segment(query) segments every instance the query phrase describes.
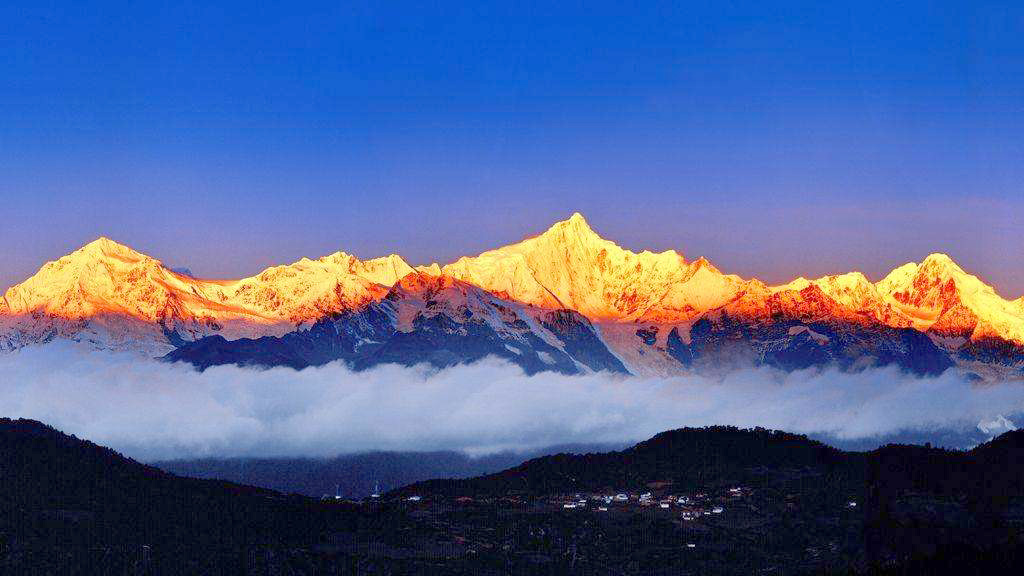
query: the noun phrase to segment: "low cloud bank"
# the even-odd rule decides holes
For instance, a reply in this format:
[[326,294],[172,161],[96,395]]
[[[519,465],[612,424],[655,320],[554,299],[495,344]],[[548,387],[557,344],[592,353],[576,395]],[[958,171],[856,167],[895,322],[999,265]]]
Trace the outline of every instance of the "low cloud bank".
[[766,427],[844,440],[872,438],[908,431],[977,430],[977,423],[1024,411],[1024,383],[972,385],[952,370],[936,378],[912,377],[889,367],[851,374],[828,370],[811,370],[787,373],[766,368],[739,370],[715,379],[698,376],[643,378],[599,374],[572,376],[553,374],[524,375],[518,367],[495,359],[437,371],[422,367],[384,366],[356,373],[337,363],[298,371],[286,368],[263,370],[224,366],[198,373],[187,365],[145,360],[126,354],[85,352],[61,343],[0,355],[0,416],[32,418],[143,460],[201,456],[326,456],[371,450],[459,450],[472,453],[536,449],[564,443],[617,443],[641,440],[671,428],[720,424]]

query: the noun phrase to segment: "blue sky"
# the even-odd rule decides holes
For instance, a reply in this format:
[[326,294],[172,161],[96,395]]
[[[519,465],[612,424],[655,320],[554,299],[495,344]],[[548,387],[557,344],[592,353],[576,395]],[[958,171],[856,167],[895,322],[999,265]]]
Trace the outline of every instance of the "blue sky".
[[1013,298],[1024,293],[1024,10],[1011,3],[787,3],[780,7],[761,2],[593,3],[341,3],[38,3],[0,6],[0,276],[2,287],[27,277],[42,263],[103,234],[203,276],[250,275],[268,265],[345,250],[366,258],[397,251],[414,263],[449,259],[520,239],[580,210],[600,233],[630,248],[678,249],[691,257],[706,256],[723,270],[772,281],[858,269],[875,278],[895,265],[942,250]]

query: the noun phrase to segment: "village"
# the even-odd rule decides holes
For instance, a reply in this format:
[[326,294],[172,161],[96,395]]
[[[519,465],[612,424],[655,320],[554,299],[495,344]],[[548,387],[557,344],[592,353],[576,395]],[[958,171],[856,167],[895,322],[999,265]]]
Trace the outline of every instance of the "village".
[[[456,506],[497,505],[507,508],[522,507],[534,512],[540,511],[574,513],[584,512],[601,513],[613,513],[651,511],[675,516],[684,521],[698,521],[704,518],[725,514],[731,507],[754,512],[758,511],[757,506],[750,501],[755,489],[748,486],[733,486],[726,489],[705,489],[684,493],[676,493],[670,490],[671,483],[654,482],[648,485],[645,492],[629,491],[609,493],[578,493],[532,498],[528,496],[506,495],[497,498],[460,496],[452,500]],[[435,507],[439,503],[416,494],[404,496],[401,500],[408,506],[423,509]],[[381,501],[380,491],[376,491],[362,502],[371,504]],[[850,500],[843,504],[844,508],[855,509],[858,502]],[[795,507],[795,500],[790,497],[787,507]]]
[[[742,500],[746,489],[742,487],[733,487],[723,494],[710,494],[706,492],[696,492],[692,494],[676,494],[664,492],[656,495],[654,490],[641,493],[622,492],[614,494],[575,494],[570,498],[553,498],[548,500],[551,505],[560,505],[563,510],[591,510],[599,512],[633,511],[649,509],[668,511],[679,516],[683,521],[694,521],[706,516],[722,514],[726,511],[728,504]],[[749,488],[745,494],[750,495]]]
[[[632,491],[609,493],[579,493],[532,498],[528,496],[506,495],[499,497],[480,497],[460,496],[450,501],[457,506],[486,505],[503,505],[507,507],[525,507],[535,511],[547,510],[606,512],[616,512],[650,510],[666,510],[677,514],[684,520],[690,521],[713,515],[723,514],[730,503],[736,503],[753,494],[750,487],[734,486],[725,491],[715,491],[707,490],[684,494],[676,494],[664,489],[671,484],[653,483],[645,493]],[[399,501],[404,502],[408,507],[421,508],[433,507],[441,503],[435,498],[425,498],[419,494],[402,496]],[[372,505],[384,502],[378,489],[372,495],[362,500],[363,504]],[[333,497],[325,495],[322,500],[343,500],[340,496]]]
[[[480,573],[490,573],[484,558],[500,558],[503,563],[494,573],[513,565],[528,570],[556,566],[569,569],[583,565],[613,573],[631,572],[654,573],[674,567],[685,573],[728,572],[741,573],[797,565],[811,570],[848,559],[858,544],[858,503],[821,485],[810,491],[792,486],[780,489],[755,483],[722,484],[684,489],[672,482],[650,482],[641,489],[588,491],[552,495],[504,494],[471,496],[409,491],[371,495],[358,504],[364,511],[382,519],[401,514],[410,521],[390,537],[373,541],[347,540],[335,542],[339,550],[385,558],[408,558],[411,549],[430,551],[431,557],[457,558]],[[617,549],[635,550],[640,564],[630,564],[629,556],[610,552]]]

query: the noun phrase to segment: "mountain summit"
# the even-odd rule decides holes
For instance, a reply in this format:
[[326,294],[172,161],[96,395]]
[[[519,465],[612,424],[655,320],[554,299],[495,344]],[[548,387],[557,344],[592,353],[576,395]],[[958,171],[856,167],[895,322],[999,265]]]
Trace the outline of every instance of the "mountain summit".
[[516,300],[540,307],[563,307],[575,310],[594,320],[632,321],[641,315],[664,295],[669,285],[681,280],[686,275],[687,265],[682,255],[672,250],[656,254],[649,252],[634,253],[600,237],[578,212],[567,220],[558,222],[538,236],[472,257],[465,257],[442,268],[445,273],[497,293],[503,293]]
[[932,331],[940,335],[970,339],[997,337],[1024,344],[1024,317],[1019,306],[1000,297],[993,288],[965,271],[946,254],[932,253],[920,263],[909,263],[895,269],[877,284],[879,292],[918,329]]

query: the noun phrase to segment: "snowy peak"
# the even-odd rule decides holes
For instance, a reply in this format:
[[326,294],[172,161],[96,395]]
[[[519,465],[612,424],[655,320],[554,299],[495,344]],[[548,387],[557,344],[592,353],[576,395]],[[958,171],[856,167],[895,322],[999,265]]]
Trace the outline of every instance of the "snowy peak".
[[451,311],[458,310],[460,315],[466,309],[479,311],[496,305],[521,306],[515,302],[507,301],[492,293],[472,284],[461,281],[448,274],[435,275],[421,270],[414,270],[402,278],[389,290],[385,300],[395,303],[415,301],[434,311],[443,310]]
[[686,267],[679,281],[670,283],[665,289],[662,297],[643,314],[640,321],[661,324],[671,324],[688,323],[707,311],[721,307],[738,297],[747,287],[747,282],[735,275],[724,275],[704,258],[700,257]]
[[932,308],[956,305],[955,299],[959,291],[973,292],[992,288],[985,285],[977,278],[967,273],[947,255],[939,253],[932,253],[919,264],[911,262],[898,267],[878,283],[879,290],[891,296],[902,303],[919,308]]
[[387,256],[363,261],[354,256],[342,251],[321,258],[317,261],[329,267],[334,266],[337,272],[359,276],[374,283],[392,287],[399,279],[413,271],[412,267],[397,254],[391,254]]
[[709,262],[705,257],[701,256],[689,265],[688,274],[691,276],[696,273],[703,270],[712,275],[720,275],[721,273],[718,269]]
[[877,284],[878,290],[897,303],[901,310],[920,320],[935,320],[942,312],[959,304],[962,290],[974,292],[985,287],[977,278],[967,274],[947,256],[943,254],[932,254],[921,263],[908,263],[895,269]]
[[1009,419],[1002,415],[998,415],[989,420],[982,420],[977,425],[977,429],[990,437],[994,437],[1009,431],[1016,430],[1017,426]]
[[101,236],[95,240],[88,243],[65,258],[70,260],[85,261],[95,261],[107,259],[115,259],[127,262],[135,262],[153,259],[145,255],[134,250],[127,246],[114,241],[106,237]]
[[565,246],[575,245],[583,248],[595,246],[603,240],[590,226],[586,220],[579,212],[575,212],[571,217],[566,220],[557,222],[538,237],[547,242]]
[[485,290],[445,274],[436,275],[422,270],[414,270],[399,280],[388,293],[383,302],[391,308],[396,328],[403,333],[413,331],[418,320],[440,316],[460,324],[475,321],[483,322],[499,332],[504,332],[509,324],[515,323],[518,319],[516,310],[522,308],[518,303],[505,301]]
[[458,282],[451,276],[443,274],[434,274],[421,270],[413,270],[398,280],[394,285],[389,293],[389,297],[416,295],[429,299],[435,294],[454,287]]
[[947,255],[935,252],[919,264],[909,263],[895,269],[876,285],[878,290],[893,307],[910,319],[915,327],[921,330],[931,330],[942,336],[957,336],[973,339],[995,335],[1024,344],[1024,309],[1000,297],[993,288],[965,271]]
[[65,256],[44,265],[38,273],[23,283],[8,289],[4,297],[5,314],[16,315],[40,311],[70,319],[82,318],[104,312],[152,312],[127,305],[120,296],[135,292],[145,301],[138,304],[159,305],[160,298],[159,291],[146,289],[159,281],[164,270],[160,262],[123,245],[106,238],[100,238]]
[[949,275],[966,275],[966,273],[950,256],[944,253],[931,253],[921,262],[920,269],[938,273]]
[[570,217],[566,222],[570,223],[570,224],[586,226],[589,230],[589,226],[586,221],[584,217],[580,212],[576,211]]
[[577,212],[567,220],[556,223],[541,235],[470,258],[463,258],[444,267],[443,272],[492,292],[538,307],[573,309],[594,320],[630,321],[636,318],[661,298],[671,283],[681,280],[687,268],[684,258],[673,250],[657,254],[649,252],[634,253],[600,237]]
[[851,272],[846,274],[825,276],[811,282],[818,287],[827,295],[843,307],[851,311],[868,314],[885,323],[890,323],[886,318],[892,315],[892,311],[886,308],[875,285],[869,281],[865,275],[859,272]]
[[118,334],[119,341],[138,340],[142,349],[160,352],[170,346],[167,332],[187,341],[217,332],[229,338],[281,333],[331,314],[363,307],[384,297],[392,284],[413,269],[397,255],[362,261],[342,251],[317,260],[304,258],[290,265],[271,267],[252,277],[225,281],[199,279],[171,271],[158,260],[106,238],[100,238],[55,261],[47,263],[31,278],[9,289],[0,303],[0,348],[12,348],[54,335],[73,338],[77,332],[88,331],[88,338],[102,348],[107,337],[90,332],[92,326],[102,324],[101,332]]

